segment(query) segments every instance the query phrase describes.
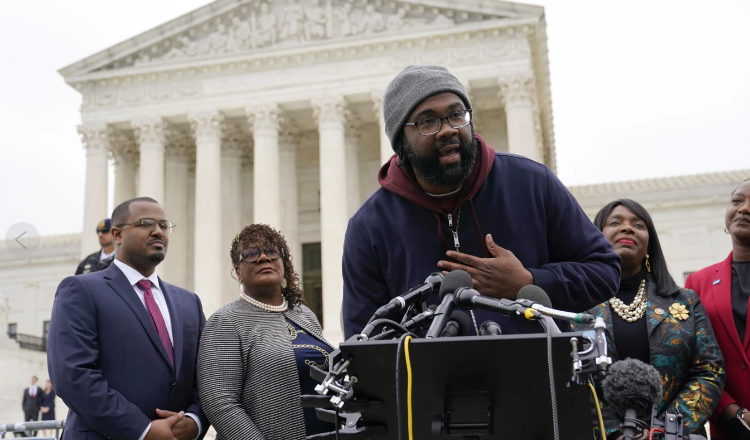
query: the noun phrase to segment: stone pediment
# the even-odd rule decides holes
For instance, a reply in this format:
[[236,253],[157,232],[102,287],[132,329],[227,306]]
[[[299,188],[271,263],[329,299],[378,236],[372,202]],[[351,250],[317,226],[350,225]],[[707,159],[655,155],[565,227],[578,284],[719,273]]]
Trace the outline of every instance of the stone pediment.
[[439,31],[466,24],[492,20],[508,20],[528,18],[540,19],[543,11],[541,7],[498,1],[466,0],[458,3],[442,0],[427,2],[416,0],[391,1],[375,0],[276,0],[270,1],[246,0],[241,2],[225,0],[219,0],[65,68],[59,72],[67,78],[104,70],[114,70],[175,64],[256,53],[272,53],[291,48],[314,48],[322,43],[368,41],[377,38],[417,32]]

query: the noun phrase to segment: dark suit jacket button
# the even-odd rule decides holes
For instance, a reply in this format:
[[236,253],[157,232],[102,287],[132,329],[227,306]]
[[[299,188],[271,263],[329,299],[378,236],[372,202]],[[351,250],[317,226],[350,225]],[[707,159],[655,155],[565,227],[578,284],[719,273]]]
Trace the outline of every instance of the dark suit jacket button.
[[741,368],[746,369],[748,369],[748,365],[744,362],[741,363]]

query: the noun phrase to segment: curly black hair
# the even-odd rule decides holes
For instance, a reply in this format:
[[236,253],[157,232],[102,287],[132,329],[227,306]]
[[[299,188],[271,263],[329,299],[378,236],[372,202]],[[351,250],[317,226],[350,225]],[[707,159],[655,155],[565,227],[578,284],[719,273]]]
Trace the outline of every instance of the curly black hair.
[[282,251],[282,258],[284,270],[284,276],[287,286],[282,289],[282,294],[288,303],[290,308],[305,303],[304,293],[300,287],[299,277],[294,269],[289,248],[285,239],[278,231],[266,224],[254,224],[246,226],[232,241],[230,252],[230,257],[233,264],[233,269],[239,266],[240,262],[240,254],[243,249],[251,244],[258,246],[265,246],[276,245],[280,247]]

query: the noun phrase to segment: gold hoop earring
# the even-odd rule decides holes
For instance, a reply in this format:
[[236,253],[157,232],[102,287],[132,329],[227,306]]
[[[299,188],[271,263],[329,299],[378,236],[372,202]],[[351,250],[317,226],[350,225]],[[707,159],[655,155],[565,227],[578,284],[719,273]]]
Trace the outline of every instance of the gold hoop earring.
[[726,234],[730,234],[730,233],[725,225],[724,231]]
[[649,259],[649,255],[647,254],[646,253],[646,258],[645,265],[649,274],[651,273],[651,267]]

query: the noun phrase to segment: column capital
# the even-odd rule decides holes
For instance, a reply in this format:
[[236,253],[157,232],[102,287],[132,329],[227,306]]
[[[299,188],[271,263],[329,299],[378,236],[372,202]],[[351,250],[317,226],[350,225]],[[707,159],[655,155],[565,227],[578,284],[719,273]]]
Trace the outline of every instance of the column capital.
[[345,135],[348,140],[352,140],[357,141],[361,136],[361,122],[358,116],[353,112],[347,109],[344,113],[344,117]]
[[197,142],[204,140],[216,140],[221,138],[221,124],[224,119],[224,115],[217,110],[209,110],[207,111],[203,111],[191,113],[187,115],[193,134]]
[[242,128],[234,124],[222,124],[222,143],[221,147],[223,155],[233,156],[237,158],[240,158],[242,154],[247,148],[246,146],[247,142],[246,135]]
[[114,161],[115,165],[122,164],[137,165],[139,161],[138,145],[132,132],[119,130],[113,131],[110,137],[110,155]]
[[136,119],[130,122],[134,130],[135,137],[142,148],[145,145],[164,145],[166,138],[166,132],[168,128],[168,123],[158,116],[150,116]]
[[345,100],[342,96],[323,96],[311,99],[311,103],[313,110],[313,117],[317,125],[334,124],[343,124],[346,116],[347,104]]
[[277,103],[261,103],[247,106],[245,110],[248,117],[249,126],[254,132],[263,131],[279,131],[280,126],[283,122],[283,113]]
[[195,155],[195,145],[193,141],[192,136],[189,130],[185,130],[179,129],[173,126],[169,126],[166,131],[166,141],[165,149],[167,160],[174,162],[181,162],[188,163]]
[[379,119],[382,119],[382,104],[384,92],[380,91],[371,91],[371,99],[373,104],[372,106],[372,110]]
[[81,137],[84,147],[87,151],[87,153],[98,153],[107,154],[110,148],[111,138],[113,131],[106,123],[100,122],[95,122],[93,123],[86,123],[78,126],[77,129]]
[[533,105],[536,101],[536,90],[534,77],[533,73],[527,73],[508,76],[502,76],[498,78],[498,85],[500,89],[498,96],[501,100],[503,106],[526,105]]
[[298,126],[292,122],[288,121],[281,127],[279,135],[279,148],[281,152],[295,152],[300,140],[300,132]]

